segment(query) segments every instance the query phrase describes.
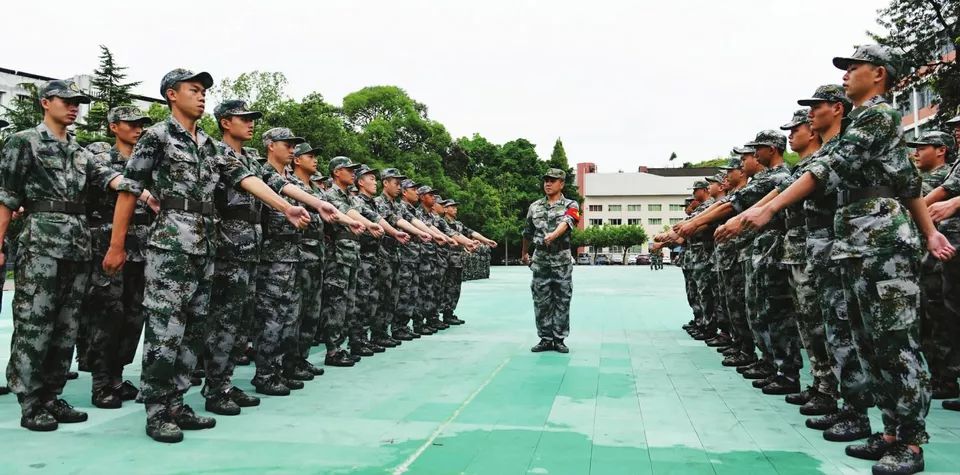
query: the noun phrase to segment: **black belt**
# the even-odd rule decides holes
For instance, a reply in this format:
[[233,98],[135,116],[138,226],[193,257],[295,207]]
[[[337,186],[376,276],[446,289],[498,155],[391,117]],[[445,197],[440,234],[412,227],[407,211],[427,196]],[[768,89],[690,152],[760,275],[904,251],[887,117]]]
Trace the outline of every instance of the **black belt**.
[[62,201],[48,201],[35,201],[29,202],[25,209],[27,213],[38,212],[49,212],[76,215],[82,215],[86,214],[86,208],[85,204],[81,203]]
[[281,241],[292,242],[299,242],[302,238],[302,234],[296,233],[297,234],[285,233],[283,234],[270,234],[265,236],[265,240]]
[[221,219],[228,220],[235,220],[244,221],[251,224],[257,224],[261,223],[261,214],[259,208],[259,206],[255,209],[245,206],[230,206],[220,212]]
[[[112,212],[108,215],[103,215],[104,218],[88,216],[87,224],[91,227],[100,226],[106,224],[112,224],[112,219],[113,215]],[[134,214],[130,222],[131,225],[151,225],[154,219],[154,216],[150,214],[144,214]]]
[[214,203],[197,201],[184,198],[175,198],[171,197],[160,200],[160,207],[164,210],[180,210],[192,213],[196,213],[205,216],[213,215],[215,211]]
[[351,232],[347,231],[339,231],[335,233],[334,238],[336,240],[343,240],[360,241],[359,237]]
[[833,216],[819,215],[814,216],[808,215],[805,218],[805,224],[808,229],[816,229],[829,228],[833,226]]
[[840,207],[853,203],[869,199],[878,198],[897,198],[897,195],[892,187],[886,186],[878,186],[870,188],[861,188],[846,190],[842,190],[838,192],[837,203]]

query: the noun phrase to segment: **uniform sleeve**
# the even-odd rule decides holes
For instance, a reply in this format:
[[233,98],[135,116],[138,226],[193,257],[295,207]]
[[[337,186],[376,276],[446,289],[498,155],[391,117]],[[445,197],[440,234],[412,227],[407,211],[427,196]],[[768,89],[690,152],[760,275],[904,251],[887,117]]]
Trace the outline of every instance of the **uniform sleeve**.
[[749,184],[744,187],[738,190],[736,190],[733,194],[729,195],[730,197],[729,201],[736,213],[741,213],[748,205],[745,204],[745,197],[746,191],[751,185]]
[[258,176],[269,188],[278,194],[281,194],[281,190],[288,184],[292,184],[289,180],[282,176],[272,167],[264,166],[258,164],[253,166],[257,167],[253,176]]
[[[378,223],[383,217],[371,206],[365,206],[358,206],[359,211],[363,217],[374,223]],[[357,202],[361,200],[361,198],[357,198]]]
[[461,229],[462,234],[467,237],[472,239],[472,237],[476,232],[470,228],[460,223]]
[[32,152],[29,141],[18,135],[13,135],[5,145],[0,156],[0,202],[12,211],[17,210],[23,201],[24,190],[23,188]]
[[[577,202],[573,200],[569,200],[566,206],[566,210],[564,214],[561,218],[563,222],[567,223],[569,230],[572,230],[576,225],[580,215],[579,210],[579,206]],[[575,214],[577,216],[572,216]]]
[[535,203],[530,205],[525,219],[525,223],[522,235],[524,239],[532,240],[535,233],[535,226],[533,220],[533,210]]
[[143,134],[135,146],[130,158],[126,164],[123,174],[124,178],[118,186],[118,190],[140,195],[144,188],[152,187],[152,173],[161,158],[163,146],[163,141],[158,131],[154,128],[148,128]]
[[951,198],[960,195],[960,167],[955,165],[952,171],[948,176],[941,186],[949,194]]
[[103,189],[107,189],[110,181],[121,174],[113,169],[110,165],[111,155],[108,153],[101,154],[94,156],[85,150],[81,150],[76,153],[85,153],[91,155],[87,161],[87,172],[89,183],[95,186]]
[[239,159],[232,155],[220,153],[215,146],[211,142],[207,142],[209,146],[216,155],[216,161],[222,177],[236,189],[240,189],[240,182],[249,177],[254,176],[254,172],[242,163]]
[[438,222],[437,226],[440,231],[449,237],[453,237],[461,234],[457,230],[452,227],[444,219],[440,219],[436,221]]

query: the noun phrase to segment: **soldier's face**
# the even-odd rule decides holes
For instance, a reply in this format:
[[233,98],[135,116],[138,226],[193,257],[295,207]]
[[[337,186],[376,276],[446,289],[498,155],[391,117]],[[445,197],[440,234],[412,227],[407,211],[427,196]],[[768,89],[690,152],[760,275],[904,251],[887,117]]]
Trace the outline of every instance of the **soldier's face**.
[[724,182],[726,191],[730,191],[734,189],[742,183],[744,176],[742,169],[735,169],[733,170],[729,170],[725,178]]
[[754,148],[756,149],[755,158],[759,163],[765,166],[769,166],[771,162],[773,155],[773,147],[768,146],[764,145],[758,145]]
[[548,178],[544,178],[543,187],[545,194],[549,195],[553,195],[558,193],[562,190],[564,181],[556,178],[546,177]]
[[130,146],[135,145],[143,130],[143,123],[119,121],[115,123],[111,123],[109,127],[111,131],[115,136],[118,141]]
[[834,123],[840,119],[839,115],[842,115],[843,106],[839,103],[820,102],[811,106],[809,114],[811,130],[821,134],[827,132]]
[[946,147],[936,147],[932,145],[921,145],[916,148],[913,157],[917,167],[921,170],[926,171],[931,170],[943,163],[946,151]]
[[373,195],[376,194],[377,188],[377,179],[375,175],[371,173],[367,173],[360,177],[357,181],[357,185],[360,190],[369,195]]
[[50,118],[57,123],[66,126],[71,125],[75,123],[79,113],[79,100],[75,99],[65,99],[54,96],[55,97],[41,99],[41,105],[44,110],[44,116]]
[[342,167],[334,171],[334,176],[337,180],[339,182],[343,184],[352,185],[355,183],[354,169]]
[[743,154],[742,157],[742,170],[746,177],[751,177],[761,170],[762,168],[757,158],[754,154]]
[[294,165],[298,168],[302,169],[307,173],[311,175],[317,172],[317,162],[316,158],[314,154],[304,154],[294,158]]
[[424,207],[428,209],[432,209],[435,203],[436,199],[435,195],[431,193],[420,195],[420,200]]
[[415,188],[407,188],[403,190],[403,196],[406,201],[412,204],[415,204],[419,202],[419,196],[417,193]]
[[438,203],[435,203],[432,208],[434,212],[438,214],[443,215],[445,214],[444,207]]
[[722,190],[721,184],[716,182],[711,182],[707,191],[711,197],[717,197],[720,193]]
[[206,90],[200,82],[182,82],[177,84],[175,88],[168,89],[167,94],[173,106],[188,117],[197,120],[202,117],[205,109],[205,100]]
[[848,67],[846,72],[843,77],[843,84],[847,97],[856,104],[861,103],[869,99],[871,94],[874,93],[878,85],[882,86],[885,80],[884,68],[865,63],[853,63]]
[[248,117],[231,116],[221,119],[221,125],[224,131],[224,135],[229,135],[237,140],[246,141],[251,140],[254,134],[255,121]]
[[448,217],[452,219],[456,219],[458,214],[458,208],[455,206],[449,206],[447,207],[446,207],[445,211]]
[[383,180],[383,190],[388,196],[392,198],[396,198],[400,193],[400,181],[396,178],[388,178]]
[[791,150],[795,152],[808,150],[807,149],[813,139],[813,132],[809,124],[799,124],[791,129],[788,138]]
[[282,164],[285,165],[292,163],[294,156],[294,146],[292,143],[283,141],[272,142],[268,147],[268,154],[272,156]]

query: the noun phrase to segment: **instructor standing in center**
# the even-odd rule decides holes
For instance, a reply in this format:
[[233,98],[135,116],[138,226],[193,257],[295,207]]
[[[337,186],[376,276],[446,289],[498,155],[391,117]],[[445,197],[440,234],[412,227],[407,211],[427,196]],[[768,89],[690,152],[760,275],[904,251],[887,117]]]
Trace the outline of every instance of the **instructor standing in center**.
[[534,202],[529,207],[524,226],[521,259],[524,264],[531,263],[529,251],[532,241],[534,252],[531,267],[533,273],[531,287],[533,296],[536,322],[540,342],[531,349],[534,353],[552,350],[562,353],[570,352],[564,341],[569,333],[569,308],[572,295],[572,258],[570,252],[570,239],[572,230],[580,218],[579,203],[563,196],[562,191],[565,184],[565,172],[559,169],[549,169],[543,177],[543,188],[546,196]]

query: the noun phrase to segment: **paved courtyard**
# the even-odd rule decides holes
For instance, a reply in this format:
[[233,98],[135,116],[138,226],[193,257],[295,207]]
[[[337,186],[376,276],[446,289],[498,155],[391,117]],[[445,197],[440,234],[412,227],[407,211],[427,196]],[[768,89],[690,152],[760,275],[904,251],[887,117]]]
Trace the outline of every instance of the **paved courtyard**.
[[[154,443],[144,433],[143,407],[131,403],[118,410],[99,410],[90,405],[88,373],[67,384],[65,398],[91,415],[87,424],[62,425],[58,432],[42,434],[19,429],[19,411],[14,395],[0,397],[0,474],[195,474],[342,474],[594,474],[801,474],[868,473],[871,463],[844,456],[842,444],[825,442],[818,432],[803,427],[804,417],[780,397],[763,395],[730,369],[722,368],[718,353],[688,338],[678,327],[689,318],[679,269],[668,267],[661,271],[632,267],[576,267],[569,355],[528,352],[536,341],[529,290],[530,271],[524,267],[494,268],[490,280],[466,283],[459,313],[468,323],[365,360],[353,369],[328,368],[328,373],[288,397],[265,397],[261,406],[236,417],[219,417],[216,429],[187,432],[185,442],[173,446]],[[937,402],[927,420],[933,440],[926,448],[928,473],[958,473],[960,465],[960,414],[942,410]],[[0,325],[0,363],[5,367],[9,353],[11,292],[5,292]],[[235,382],[249,391],[253,367],[240,367]],[[186,401],[202,413],[203,400],[195,388]],[[131,366],[128,377],[138,382],[139,365]],[[874,427],[880,427],[878,413],[873,412]],[[322,362],[322,356],[315,352],[312,362]]]

